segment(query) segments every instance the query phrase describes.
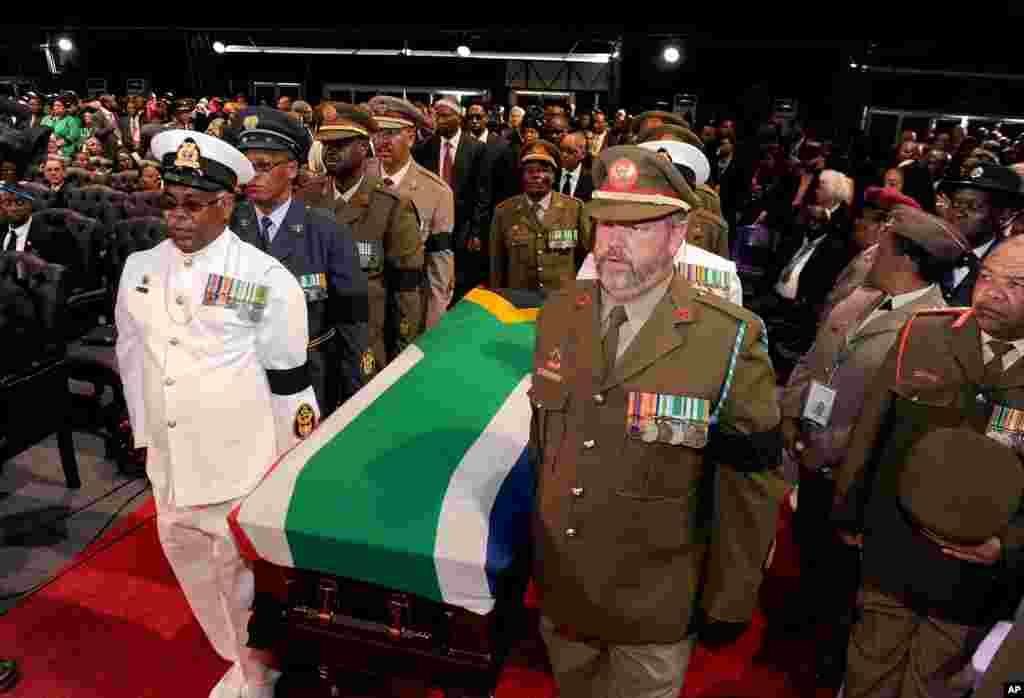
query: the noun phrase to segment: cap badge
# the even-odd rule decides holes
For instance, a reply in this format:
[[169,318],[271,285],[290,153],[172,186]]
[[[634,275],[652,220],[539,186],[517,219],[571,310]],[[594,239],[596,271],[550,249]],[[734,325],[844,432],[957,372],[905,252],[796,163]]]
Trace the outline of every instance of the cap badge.
[[983,168],[979,166],[973,169],[970,175],[972,179],[978,179],[983,176],[984,172]]
[[691,314],[689,308],[680,308],[675,311],[675,316],[677,321],[684,322],[689,322],[691,319]]
[[175,167],[182,168],[195,169],[201,177],[202,173],[200,163],[201,154],[198,146],[193,139],[188,138],[179,146],[176,156]]
[[244,118],[243,123],[245,130],[255,129],[258,125],[259,119],[258,115],[251,115]]
[[611,189],[619,191],[628,191],[632,190],[639,176],[638,170],[636,165],[633,161],[623,158],[614,162],[609,169],[608,184]]
[[317,426],[316,414],[312,407],[306,403],[302,403],[299,407],[296,413],[294,425],[294,432],[297,437],[301,439],[308,437]]

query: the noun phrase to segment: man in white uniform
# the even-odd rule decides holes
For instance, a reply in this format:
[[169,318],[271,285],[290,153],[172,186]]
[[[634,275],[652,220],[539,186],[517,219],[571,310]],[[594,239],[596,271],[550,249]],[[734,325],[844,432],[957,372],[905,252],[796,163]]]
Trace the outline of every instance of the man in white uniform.
[[255,487],[276,458],[313,430],[320,417],[307,366],[308,324],[305,298],[296,278],[277,260],[241,240],[226,226],[233,209],[233,189],[254,177],[253,165],[237,150],[221,140],[196,132],[177,130],[160,133],[152,142],[153,153],[162,161],[165,186],[161,202],[170,238],[151,249],[130,255],[124,267],[116,303],[117,353],[136,444],[148,448],[147,469],[156,500],[158,533],[166,555],[196,617],[217,653],[233,665],[211,692],[211,698],[270,698],[279,674],[265,666],[247,645],[247,624],[254,595],[253,573],[237,549],[226,520],[232,506]]

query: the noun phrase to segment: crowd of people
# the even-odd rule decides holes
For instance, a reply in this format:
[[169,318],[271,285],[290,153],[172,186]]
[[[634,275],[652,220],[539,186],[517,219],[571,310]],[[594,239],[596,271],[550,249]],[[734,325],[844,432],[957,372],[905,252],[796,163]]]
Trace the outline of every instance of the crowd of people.
[[[771,565],[778,501],[766,495],[768,479],[797,484],[783,505],[795,510],[802,566],[800,602],[784,613],[787,626],[837,628],[820,648],[820,681],[852,698],[962,696],[975,687],[978,646],[995,623],[1012,618],[1024,593],[1020,392],[1024,377],[1024,141],[997,128],[904,134],[879,149],[862,133],[838,140],[779,117],[741,135],[732,119],[698,126],[670,111],[572,113],[565,103],[510,110],[507,124],[489,104],[441,99],[429,106],[381,95],[362,105],[282,99],[274,106],[250,106],[247,100],[101,97],[87,102],[66,94],[2,104],[2,250],[74,268],[77,253],[57,240],[33,240],[32,219],[46,190],[55,208],[68,207],[70,188],[157,193],[171,241],[128,259],[117,292],[117,352],[136,445],[146,446],[166,553],[216,651],[234,664],[222,685],[272,692],[275,675],[234,636],[245,610],[213,608],[208,599],[244,606],[246,596],[199,579],[189,560],[205,555],[239,575],[242,563],[223,550],[186,550],[189,527],[230,539],[221,516],[258,481],[262,466],[347,401],[466,294],[481,285],[547,294],[538,329],[531,439],[541,485],[535,578],[542,593],[542,633],[564,696],[673,695],[681,687],[694,638],[715,647],[736,640],[750,620],[762,575]],[[270,390],[241,399],[234,386],[222,385],[231,408],[264,402],[265,444],[250,439],[254,416],[239,421],[253,467],[211,481],[189,476],[207,459],[238,460],[238,452],[196,449],[211,438],[189,391],[202,389],[154,360],[153,342],[177,347],[194,324],[199,338],[224,333],[241,348],[250,329],[257,336],[252,366],[266,370]],[[708,565],[685,561],[680,535],[661,532],[695,516],[683,495],[714,464],[718,491]],[[239,317],[191,314],[192,274],[231,266],[241,282],[208,287],[202,305],[223,305]],[[155,323],[147,301],[167,267],[167,317]],[[606,436],[622,423],[626,411],[627,445],[605,448]],[[577,336],[579,310],[593,305],[595,327]],[[20,257],[7,272],[25,283],[35,267]],[[690,417],[662,411],[662,398],[675,398]],[[17,674],[13,664],[0,663],[0,690]],[[707,577],[697,608],[693,580]]]

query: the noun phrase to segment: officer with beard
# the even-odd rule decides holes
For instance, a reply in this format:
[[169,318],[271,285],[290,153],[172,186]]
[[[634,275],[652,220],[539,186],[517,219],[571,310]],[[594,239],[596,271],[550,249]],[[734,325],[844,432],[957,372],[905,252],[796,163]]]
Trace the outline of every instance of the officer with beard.
[[368,113],[351,105],[339,103],[318,130],[316,138],[321,144],[321,166],[332,178],[329,192],[309,194],[305,199],[306,205],[333,211],[339,225],[351,226],[359,253],[361,269],[368,275],[369,293],[369,345],[361,360],[361,369],[367,381],[392,360],[423,331],[425,316],[424,294],[427,282],[424,268],[425,248],[420,238],[419,218],[412,202],[387,186],[382,178],[367,167],[370,150],[370,136],[379,129],[375,119]]

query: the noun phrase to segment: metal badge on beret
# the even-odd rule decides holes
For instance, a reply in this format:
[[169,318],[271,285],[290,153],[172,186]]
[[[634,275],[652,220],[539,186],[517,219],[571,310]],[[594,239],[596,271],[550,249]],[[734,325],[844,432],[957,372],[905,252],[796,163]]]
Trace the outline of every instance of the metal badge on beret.
[[243,125],[245,129],[255,129],[259,124],[259,119],[258,115],[252,115],[246,116],[243,120]]
[[306,403],[302,403],[299,407],[296,413],[294,426],[295,430],[295,435],[302,440],[310,435],[317,425],[316,414],[312,407]]
[[399,330],[400,334],[403,339],[409,339],[412,335],[412,326],[408,319],[402,318],[399,324]]

